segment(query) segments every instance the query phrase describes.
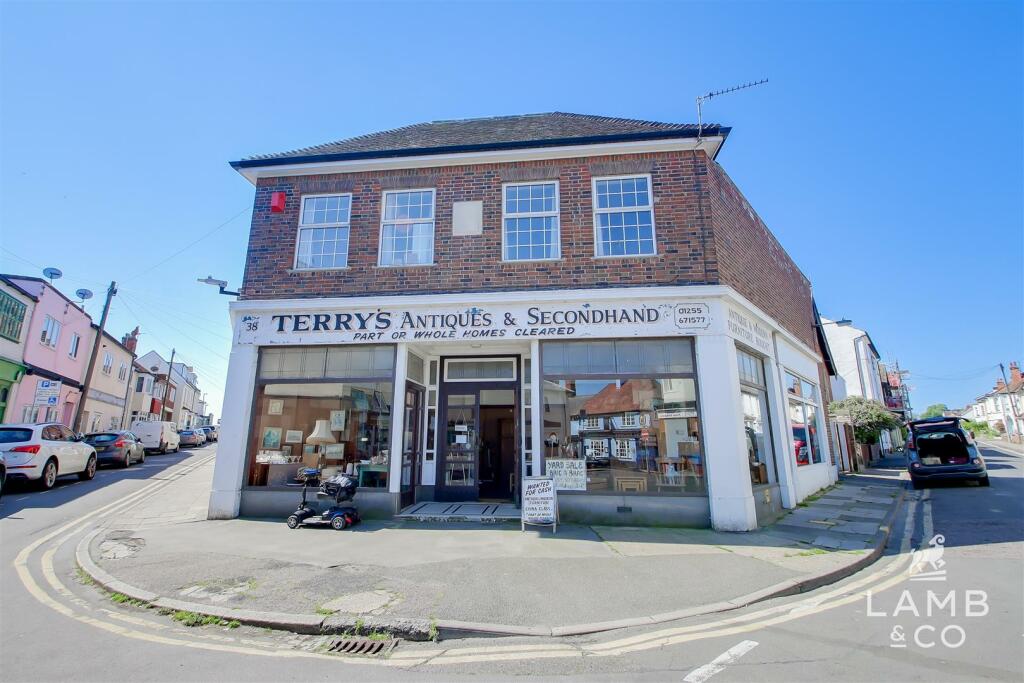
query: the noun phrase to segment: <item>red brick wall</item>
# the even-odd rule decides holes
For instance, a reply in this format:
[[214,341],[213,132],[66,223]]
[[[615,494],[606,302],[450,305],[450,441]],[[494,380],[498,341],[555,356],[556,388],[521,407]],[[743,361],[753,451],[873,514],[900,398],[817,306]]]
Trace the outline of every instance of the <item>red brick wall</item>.
[[[699,151],[618,156],[261,179],[257,188],[241,299],[305,298],[511,290],[706,284],[729,284],[815,349],[810,285],[719,165]],[[591,187],[592,176],[651,173],[653,189],[657,256],[638,258],[595,258]],[[561,260],[551,262],[502,262],[501,257],[502,182],[558,179],[560,192]],[[383,189],[436,188],[434,266],[377,267]],[[301,194],[348,192],[353,193],[348,269],[313,272],[293,271]],[[483,201],[483,235],[452,236],[452,203],[467,200]],[[270,195],[277,190],[287,193],[286,212],[275,214],[270,212]]]
[[812,349],[817,349],[811,288],[810,283],[756,213],[730,178],[716,162],[708,161],[708,199],[718,267],[722,282],[731,286],[777,321]]
[[[718,278],[712,250],[705,256],[705,246],[712,246],[702,202],[698,201],[702,178],[707,168],[703,151],[513,163],[263,179],[258,182],[241,299],[262,299],[458,292],[463,291],[577,288],[716,283]],[[633,172],[651,172],[655,202],[655,227],[658,256],[642,258],[596,258],[591,197],[591,175],[613,175]],[[558,179],[560,190],[561,261],[506,263],[501,261],[501,183],[534,179]],[[382,193],[386,189],[435,187],[436,191],[434,266],[377,267]],[[336,191],[353,192],[348,270],[292,272],[301,195]],[[483,200],[483,235],[453,237],[451,223],[453,201]],[[287,192],[286,212],[270,213],[270,194],[275,191]]]

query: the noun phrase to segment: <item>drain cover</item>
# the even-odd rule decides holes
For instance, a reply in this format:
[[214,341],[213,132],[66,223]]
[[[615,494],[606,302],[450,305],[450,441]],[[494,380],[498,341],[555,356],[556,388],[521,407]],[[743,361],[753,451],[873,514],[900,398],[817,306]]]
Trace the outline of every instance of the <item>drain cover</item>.
[[386,656],[395,648],[398,642],[397,638],[379,639],[373,639],[365,637],[345,637],[331,640],[326,649],[329,652],[342,654],[366,656]]

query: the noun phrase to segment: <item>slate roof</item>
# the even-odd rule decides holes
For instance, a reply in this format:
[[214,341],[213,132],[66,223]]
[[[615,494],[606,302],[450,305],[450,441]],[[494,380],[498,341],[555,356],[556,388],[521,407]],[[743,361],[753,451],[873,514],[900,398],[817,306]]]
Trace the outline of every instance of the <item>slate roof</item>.
[[[236,168],[292,163],[447,153],[595,143],[697,137],[697,125],[661,122],[560,112],[455,120],[444,120],[417,124],[280,153],[253,156],[230,164]],[[717,124],[704,124],[702,136],[727,136],[731,129]]]

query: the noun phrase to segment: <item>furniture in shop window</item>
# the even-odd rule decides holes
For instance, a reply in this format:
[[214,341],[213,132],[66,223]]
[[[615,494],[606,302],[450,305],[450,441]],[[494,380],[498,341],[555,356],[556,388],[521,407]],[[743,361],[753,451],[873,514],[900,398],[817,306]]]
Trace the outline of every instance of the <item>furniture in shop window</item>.
[[618,492],[647,492],[647,477],[617,476],[615,479],[615,490]]
[[356,468],[358,473],[358,487],[381,488],[386,487],[386,481],[388,469],[388,465],[379,465],[358,463]]

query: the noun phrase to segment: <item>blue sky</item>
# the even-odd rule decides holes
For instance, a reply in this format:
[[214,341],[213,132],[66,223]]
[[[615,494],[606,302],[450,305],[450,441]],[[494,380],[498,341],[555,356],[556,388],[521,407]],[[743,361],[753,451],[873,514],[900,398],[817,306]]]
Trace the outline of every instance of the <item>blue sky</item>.
[[87,306],[98,320],[101,294],[111,278],[122,284],[108,326],[116,335],[140,324],[143,350],[177,348],[181,358],[195,365],[218,417],[229,349],[228,300],[195,280],[209,274],[240,284],[253,188],[226,163],[250,154],[284,150],[421,121],[555,110],[681,122],[695,120],[695,95],[767,76],[769,85],[711,101],[705,118],[734,127],[719,160],[812,282],[823,315],[847,318],[870,331],[881,352],[910,370],[916,408],[937,402],[960,405],[992,386],[998,361],[1024,360],[1022,175],[1022,13],[1020,3],[768,3],[320,4],[36,4],[0,3],[0,270],[36,274],[42,265],[63,268],[65,292],[86,286],[98,294]]

